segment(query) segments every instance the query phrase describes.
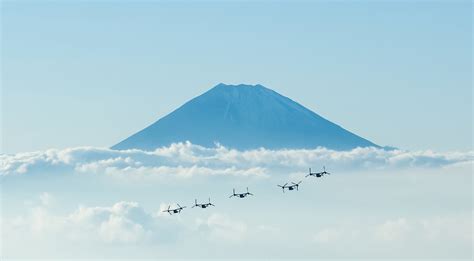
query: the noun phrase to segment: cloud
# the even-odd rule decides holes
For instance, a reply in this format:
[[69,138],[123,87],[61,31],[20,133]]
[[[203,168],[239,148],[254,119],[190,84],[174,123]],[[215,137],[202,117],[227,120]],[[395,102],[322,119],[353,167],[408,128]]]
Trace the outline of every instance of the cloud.
[[433,168],[473,162],[474,152],[456,152],[438,153],[431,151],[418,151],[386,150],[374,148],[358,148],[348,151],[336,151],[323,148],[283,150],[273,150],[261,149],[245,151],[239,151],[221,146],[210,148],[203,147],[186,142],[173,144],[168,147],[159,148],[154,151],[130,150],[118,151],[105,148],[83,147],[63,149],[54,149],[9,155],[5,154],[0,155],[0,176],[20,175],[36,173],[88,173],[141,178],[146,177],[171,177],[189,178],[195,176],[230,176],[267,177],[272,172],[302,171],[309,167],[320,168],[325,165],[340,170],[374,169],[415,168]]
[[[70,179],[61,180],[45,192],[42,185],[35,199],[31,199],[32,188],[25,189],[25,182],[12,182],[3,187],[5,192],[4,210],[1,216],[3,229],[1,239],[6,253],[13,257],[42,257],[46,258],[70,256],[84,257],[80,253],[90,253],[90,258],[107,257],[115,258],[122,257],[138,258],[137,253],[143,253],[143,257],[220,258],[231,256],[238,258],[266,257],[271,258],[337,257],[342,258],[379,258],[383,257],[402,258],[465,258],[470,255],[472,236],[472,215],[469,197],[471,190],[470,170],[445,174],[443,170],[435,169],[422,174],[410,171],[410,175],[334,175],[322,182],[312,180],[296,194],[283,194],[270,179],[256,182],[252,189],[261,192],[249,200],[230,200],[227,193],[213,182],[191,182],[196,190],[183,186],[184,182],[175,182],[179,185],[166,191],[168,187],[155,184],[143,184],[107,182],[105,190],[94,195],[89,183],[70,183]],[[187,208],[180,215],[171,215],[159,211],[178,203],[184,206],[194,198],[194,193],[209,193],[219,193],[221,196],[211,195],[217,207],[203,210]],[[48,184],[52,179],[46,179],[45,183],[32,182],[33,186]],[[136,188],[140,193],[130,192],[127,187]],[[57,254],[58,249],[64,250],[64,256]],[[23,194],[13,194],[14,190],[23,191]]]
[[375,231],[375,237],[380,240],[390,241],[397,240],[403,240],[407,234],[409,234],[411,229],[410,225],[406,219],[404,218],[397,218],[399,219],[392,220],[388,220],[382,224],[376,226]]
[[47,206],[51,205],[54,201],[54,199],[51,194],[50,194],[47,192],[43,192],[40,196],[40,198],[39,196],[42,205]]
[[461,213],[456,215],[450,214],[442,216],[414,217],[406,217],[390,218],[374,223],[363,224],[351,222],[334,227],[328,227],[319,229],[313,236],[313,241],[318,244],[332,244],[337,245],[344,241],[361,242],[379,244],[392,244],[413,243],[413,245],[420,245],[419,242],[449,242],[467,242],[472,241],[472,236],[470,228],[472,228],[472,214]]
[[315,242],[320,243],[325,243],[334,242],[340,239],[340,237],[344,235],[343,231],[340,230],[342,229],[336,228],[325,228],[315,234],[313,238]]
[[218,213],[214,213],[204,220],[202,219],[197,219],[196,222],[199,231],[204,231],[209,234],[211,239],[217,241],[221,240],[232,241],[239,241],[245,238],[247,234],[247,225],[243,222],[232,219],[228,216],[223,214]]
[[135,243],[144,241],[150,238],[153,233],[153,216],[147,213],[135,202],[118,202],[110,207],[80,207],[71,214],[63,215],[54,215],[46,206],[42,205],[36,206],[32,208],[29,214],[17,217],[6,223],[6,227],[16,232],[20,229],[27,234],[31,232],[43,237],[47,235],[55,237],[64,237],[71,240],[86,240],[95,239],[105,243]]
[[191,237],[198,231],[201,238],[205,238],[212,241],[219,241],[223,240],[232,242],[239,241],[245,237],[247,230],[246,224],[219,213],[211,213],[207,218],[194,218],[194,226],[185,221],[178,215],[171,216],[162,212],[169,204],[161,203],[159,210],[152,212],[145,211],[137,202],[125,201],[120,201],[108,206],[80,206],[68,213],[56,214],[45,199],[51,200],[54,198],[51,194],[44,192],[26,214],[9,218],[1,216],[0,220],[6,229],[4,236],[19,235],[32,235],[42,239],[53,238],[60,240],[72,242],[86,242],[94,244],[105,244],[134,245],[148,243],[164,243],[163,238],[174,240],[178,238],[175,236],[184,233],[186,238]]
[[66,218],[67,223],[75,227],[84,228],[93,234],[97,234],[104,242],[133,243],[145,240],[151,237],[153,230],[153,216],[144,211],[137,202],[119,202],[110,207],[84,207],[82,206]]

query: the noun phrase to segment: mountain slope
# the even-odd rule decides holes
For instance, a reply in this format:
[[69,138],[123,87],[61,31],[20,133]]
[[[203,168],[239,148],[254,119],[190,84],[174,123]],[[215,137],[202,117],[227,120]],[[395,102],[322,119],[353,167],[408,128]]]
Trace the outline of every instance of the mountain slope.
[[149,126],[112,147],[114,149],[128,149],[135,148],[149,150],[168,145],[174,142],[186,141],[205,146],[214,146],[217,142],[228,147],[240,149],[249,149],[263,147],[271,149],[290,148],[313,148],[320,146],[338,150],[352,149],[356,147],[379,146],[350,132],[327,120],[290,99],[260,85],[231,85],[219,84],[205,93],[189,101],[176,110]]

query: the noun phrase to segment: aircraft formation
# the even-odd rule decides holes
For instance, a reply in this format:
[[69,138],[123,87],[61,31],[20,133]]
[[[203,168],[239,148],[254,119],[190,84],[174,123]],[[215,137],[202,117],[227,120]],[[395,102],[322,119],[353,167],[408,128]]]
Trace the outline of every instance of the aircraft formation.
[[[297,192],[302,181],[296,183],[292,181],[290,186],[287,182],[283,185],[276,185],[281,188],[284,194],[285,189],[291,191],[296,190]],[[311,172],[311,168],[309,168],[309,173],[304,178],[311,177],[320,178],[325,175],[329,175],[332,173],[327,172],[324,165],[322,172]],[[248,196],[254,196],[254,194],[250,193],[247,186],[246,192],[240,193],[236,193],[235,189],[234,187],[232,194],[228,197],[230,198],[234,197],[239,198],[244,198]],[[171,215],[175,214],[179,214],[186,206],[181,207],[178,203],[177,207],[172,209],[170,204],[167,209],[161,212],[167,212]],[[212,204],[210,198],[209,198],[207,203],[198,203],[196,198],[192,208],[196,207],[205,209],[211,206],[216,206]]]

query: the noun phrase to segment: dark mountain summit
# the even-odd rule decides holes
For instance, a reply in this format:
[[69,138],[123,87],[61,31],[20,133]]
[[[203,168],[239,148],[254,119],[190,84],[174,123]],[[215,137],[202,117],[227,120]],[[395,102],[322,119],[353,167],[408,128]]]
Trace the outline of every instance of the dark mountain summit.
[[189,141],[196,144],[208,147],[212,147],[219,143],[227,147],[239,149],[252,149],[262,147],[270,149],[293,148],[314,148],[320,146],[338,150],[346,150],[358,147],[379,146],[361,137],[356,135],[325,119],[294,101],[260,85],[231,85],[219,84],[203,94],[189,101],[171,113],[149,126],[112,147],[114,149],[138,149],[151,150],[177,142]]

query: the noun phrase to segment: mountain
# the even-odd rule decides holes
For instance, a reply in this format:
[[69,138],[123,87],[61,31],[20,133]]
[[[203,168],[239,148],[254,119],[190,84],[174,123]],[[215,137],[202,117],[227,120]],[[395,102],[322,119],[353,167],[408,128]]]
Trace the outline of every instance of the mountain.
[[313,148],[321,146],[337,150],[346,150],[358,147],[379,146],[338,126],[292,100],[273,91],[261,85],[231,85],[219,84],[207,92],[189,101],[174,111],[142,130],[113,146],[112,149],[136,149],[151,150],[177,142],[189,141],[196,144],[208,147],[212,147],[219,143],[227,147],[243,150],[264,147],[270,149],[293,148]]

